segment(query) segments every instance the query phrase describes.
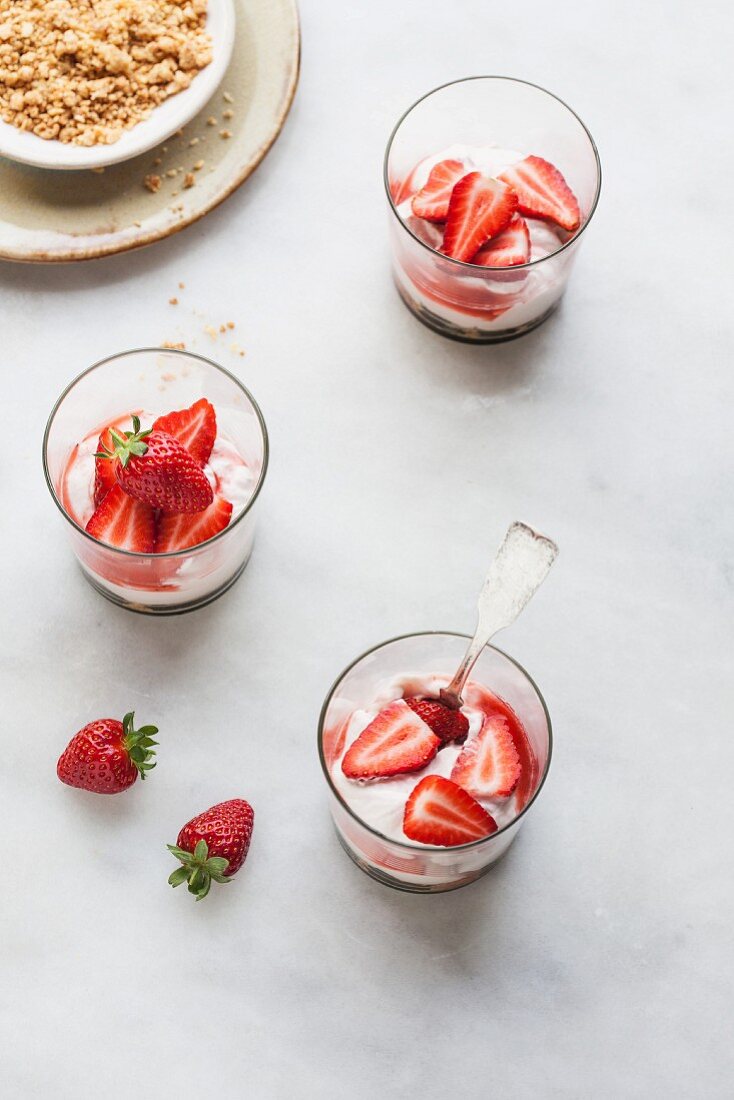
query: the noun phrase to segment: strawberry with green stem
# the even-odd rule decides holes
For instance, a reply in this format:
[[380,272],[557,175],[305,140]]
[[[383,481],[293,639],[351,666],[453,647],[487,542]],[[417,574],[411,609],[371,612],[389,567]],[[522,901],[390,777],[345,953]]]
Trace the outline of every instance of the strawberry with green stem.
[[90,722],[73,736],[57,763],[57,777],[67,785],[101,794],[116,794],[131,787],[139,777],[145,779],[147,772],[155,767],[154,748],[157,744],[153,737],[159,732],[156,726],[146,725],[137,730],[134,726],[134,712],[130,712],[121,720],[106,718]]
[[166,513],[173,514],[191,514],[203,511],[213,502],[213,490],[200,464],[180,442],[165,432],[151,428],[142,430],[139,416],[132,416],[132,430],[120,434],[114,427],[109,430],[112,443],[112,450],[105,448],[95,454],[95,458],[116,459],[115,474],[118,483],[128,495]]
[[187,881],[189,891],[199,901],[208,895],[212,882],[227,883],[243,864],[249,849],[254,823],[254,812],[249,803],[242,799],[232,799],[215,805],[190,821],[179,831],[176,845],[167,845],[168,849],[183,864],[169,876],[169,883],[173,888]]

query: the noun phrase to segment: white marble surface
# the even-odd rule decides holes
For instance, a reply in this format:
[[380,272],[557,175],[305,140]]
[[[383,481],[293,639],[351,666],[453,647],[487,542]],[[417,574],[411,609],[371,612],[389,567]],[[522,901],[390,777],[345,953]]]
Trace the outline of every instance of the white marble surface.
[[[0,1056],[4,1098],[355,1098],[398,1097],[721,1098],[731,1096],[732,876],[731,516],[731,256],[723,240],[732,171],[729,116],[721,94],[729,7],[622,3],[498,6],[478,0],[441,4],[303,0],[304,68],[300,94],[281,140],[248,186],[202,223],[152,250],[80,267],[0,267],[3,373],[2,513],[3,741],[0,769],[4,867],[0,922]],[[518,516],[557,537],[563,553],[542,594],[502,642],[539,680],[553,715],[558,745],[549,783],[513,850],[489,877],[461,892],[431,898],[400,895],[371,882],[344,857],[332,833],[314,745],[322,695],[342,666],[370,643],[415,628],[471,628],[474,594],[501,533]],[[245,578],[217,605],[175,621],[155,621],[120,612],[88,588],[76,570],[41,475],[40,440],[52,399],[81,368],[111,351],[177,338],[235,368],[260,399],[272,433],[273,462],[263,495],[259,544]],[[491,350],[452,345],[422,328],[400,305],[388,280],[381,157],[390,125],[413,98],[444,79],[485,71],[523,76],[551,88],[576,107],[598,140],[605,170],[604,193],[561,312],[531,337]],[[53,767],[68,737],[89,718],[130,708],[161,726],[160,766],[145,787],[106,801],[60,786]],[[244,873],[201,905],[165,884],[172,863],[164,845],[191,814],[234,794],[249,797],[258,812],[253,848]],[[232,319],[247,357],[240,359],[202,329]]]

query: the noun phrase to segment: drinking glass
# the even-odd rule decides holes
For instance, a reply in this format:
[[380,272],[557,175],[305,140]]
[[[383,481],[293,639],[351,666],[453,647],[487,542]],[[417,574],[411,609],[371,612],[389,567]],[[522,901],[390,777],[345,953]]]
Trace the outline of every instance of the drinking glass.
[[338,678],[324,701],[318,728],[318,751],[329,791],[329,806],[338,838],[350,858],[369,875],[387,885],[410,892],[431,893],[458,888],[479,878],[506,852],[534,804],[547,776],[551,758],[552,738],[550,717],[540,692],[525,670],[507,654],[488,644],[481,653],[470,678],[489,689],[512,707],[523,725],[538,764],[538,781],[518,816],[486,838],[454,847],[429,846],[388,838],[355,814],[333,780],[333,770],[339,766],[341,734],[355,709],[371,709],[386,680],[405,675],[454,674],[470,640],[465,635],[442,632],[426,632],[401,636],[377,645],[356,659]]
[[[130,610],[159,615],[173,614],[202,607],[224,593],[242,574],[252,552],[255,530],[255,508],[268,466],[268,435],[262,414],[252,395],[236,377],[214,362],[196,354],[171,349],[150,348],[125,352],[106,358],[86,370],[63,391],[50,414],[43,441],[43,463],[46,480],[53,499],[65,519],[68,537],[83,574],[94,588],[111,601]],[[203,396],[215,406],[219,435],[235,447],[248,466],[253,480],[252,496],[224,530],[196,547],[159,554],[143,554],[113,547],[93,538],[65,507],[66,474],[78,442],[129,412],[143,410],[156,415],[187,407]]]
[[[389,209],[391,255],[394,280],[404,303],[424,324],[443,335],[467,342],[490,343],[518,337],[540,325],[557,307],[566,287],[582,236],[593,215],[600,193],[601,171],[598,153],[589,131],[572,109],[550,92],[530,83],[512,78],[489,76],[464,79],[441,86],[421,98],[403,115],[390,136],[385,156],[384,177]],[[417,189],[411,177],[419,162],[456,144],[476,148],[492,145],[524,156],[533,154],[551,162],[563,173],[581,208],[581,226],[563,241],[546,232],[554,252],[508,268],[488,268],[446,257],[439,251],[442,235],[436,226],[412,215],[409,200]]]

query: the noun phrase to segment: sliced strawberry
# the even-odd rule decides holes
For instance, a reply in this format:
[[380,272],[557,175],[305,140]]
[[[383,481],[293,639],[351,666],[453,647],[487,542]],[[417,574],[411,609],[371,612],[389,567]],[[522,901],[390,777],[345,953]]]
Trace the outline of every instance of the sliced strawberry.
[[142,553],[153,553],[155,537],[155,513],[152,507],[129,496],[119,485],[115,485],[107,494],[86,525],[86,531],[96,539],[121,549]]
[[450,198],[442,251],[451,258],[470,262],[479,249],[490,239],[496,237],[508,226],[517,207],[517,195],[504,183],[475,171],[466,175],[456,183]]
[[384,777],[415,771],[425,766],[436,754],[441,744],[440,740],[430,729],[410,708],[402,698],[384,708],[362,732],[349,748],[342,761],[342,770],[347,777],[354,779],[366,779]]
[[488,718],[477,736],[466,742],[451,772],[451,779],[475,797],[484,798],[500,798],[509,796],[518,784],[522,770],[519,757],[508,722],[501,715]]
[[454,186],[468,171],[466,166],[461,160],[449,159],[438,163],[432,169],[424,186],[412,199],[412,211],[415,216],[434,222],[445,222],[449,208],[449,203]]
[[527,224],[522,216],[515,214],[504,232],[491,240],[476,253],[472,261],[473,264],[489,267],[507,267],[527,263],[530,259],[530,236]]
[[413,697],[405,700],[409,707],[429,726],[433,733],[440,738],[443,744],[465,740],[469,729],[469,722],[465,715],[459,710],[451,709],[437,699],[424,699]]
[[497,830],[497,824],[491,815],[465,790],[450,780],[438,775],[430,775],[420,781],[411,794],[406,804],[403,825],[405,836],[422,843],[446,846],[453,846],[471,842],[490,835]]
[[[95,508],[100,505],[109,491],[116,485],[115,467],[118,459],[105,458],[102,454],[95,454],[95,461],[94,500]],[[100,434],[97,447],[98,452],[106,451],[110,452],[114,449],[109,427]]]
[[153,430],[163,431],[175,438],[203,465],[208,462],[216,438],[217,428],[215,409],[207,399],[201,398],[188,409],[172,412],[157,419],[153,425]]
[[198,545],[217,534],[228,526],[232,515],[233,505],[220,496],[216,496],[212,504],[202,512],[191,514],[160,514],[155,544],[156,553],[170,552],[189,548]]
[[575,231],[580,223],[580,209],[576,198],[559,170],[549,162],[537,156],[530,156],[505,170],[498,178],[510,186],[518,197],[518,209],[523,214],[552,221],[569,231]]

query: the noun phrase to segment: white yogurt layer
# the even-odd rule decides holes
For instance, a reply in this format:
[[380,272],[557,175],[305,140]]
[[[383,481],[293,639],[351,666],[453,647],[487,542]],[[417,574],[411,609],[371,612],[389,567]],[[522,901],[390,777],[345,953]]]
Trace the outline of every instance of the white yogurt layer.
[[[448,778],[462,749],[461,745],[451,744],[439,750],[433,760],[421,770],[391,778],[362,781],[349,779],[342,770],[342,761],[349,747],[382,709],[403,696],[422,696],[437,697],[441,688],[449,684],[450,676],[406,673],[381,683],[370,709],[354,709],[348,722],[344,747],[331,769],[332,782],[353,813],[369,826],[389,839],[423,847],[406,836],[403,830],[403,817],[407,800],[418,783],[428,775],[436,774]],[[515,794],[501,800],[478,799],[493,817],[500,828],[510,823],[518,814]],[[469,722],[468,740],[479,732],[484,722],[485,715],[478,705],[472,705],[472,689],[476,686],[469,680],[464,693],[466,704],[461,708]],[[480,692],[485,693],[480,685],[476,685]]]

